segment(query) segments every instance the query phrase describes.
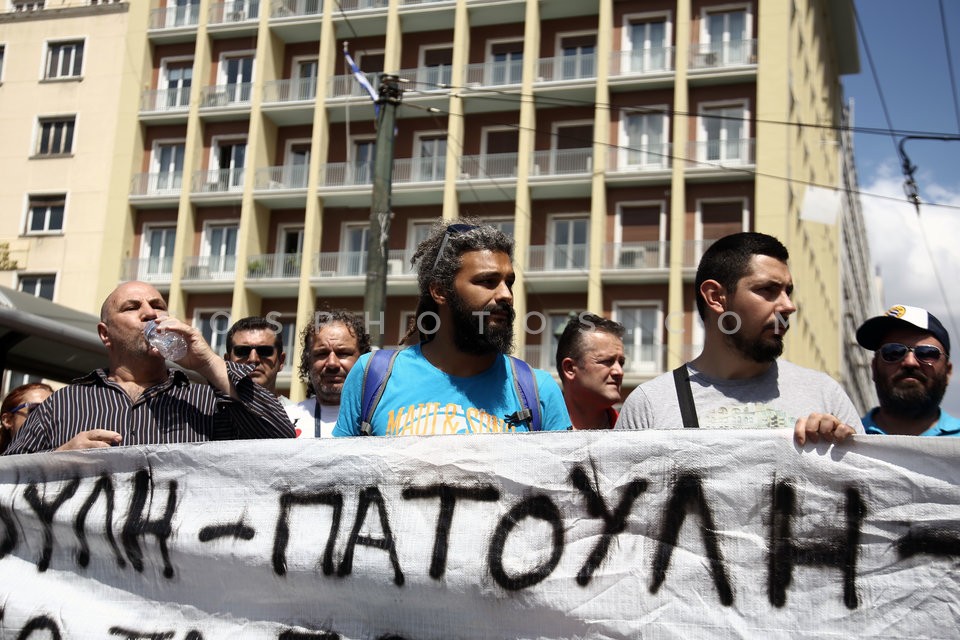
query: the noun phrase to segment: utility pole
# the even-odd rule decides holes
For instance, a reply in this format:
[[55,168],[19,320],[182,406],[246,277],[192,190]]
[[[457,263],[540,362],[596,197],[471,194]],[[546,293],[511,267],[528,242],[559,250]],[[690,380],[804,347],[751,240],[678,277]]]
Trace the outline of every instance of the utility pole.
[[367,270],[365,286],[365,319],[372,346],[383,347],[383,328],[386,300],[387,276],[387,261],[390,224],[392,216],[391,203],[394,134],[397,108],[401,101],[398,76],[383,74],[380,80],[378,105],[379,110],[372,181],[373,186],[367,249]]

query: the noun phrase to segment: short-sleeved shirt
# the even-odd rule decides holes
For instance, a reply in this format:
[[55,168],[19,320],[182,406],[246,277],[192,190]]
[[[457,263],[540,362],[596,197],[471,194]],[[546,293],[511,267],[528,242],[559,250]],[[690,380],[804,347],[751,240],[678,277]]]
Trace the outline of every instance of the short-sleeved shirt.
[[[687,362],[691,390],[701,428],[793,428],[799,418],[815,413],[830,414],[862,433],[860,418],[852,402],[839,384],[825,373],[802,367],[781,359],[776,361],[762,374],[753,378],[728,380],[709,377]],[[615,429],[666,429],[683,427],[673,372],[670,371],[640,385],[626,398]]]
[[[388,382],[373,414],[371,422],[373,435],[421,435],[526,431],[526,426],[509,424],[505,417],[522,409],[515,388],[512,370],[507,356],[502,355],[485,371],[473,376],[463,377],[450,375],[436,368],[423,355],[419,344],[398,352]],[[346,378],[341,397],[341,409],[333,436],[360,435],[362,382],[367,362],[372,354],[366,354],[359,359]],[[559,386],[547,372],[533,369],[539,395],[543,430],[566,430],[571,422]]]
[[[919,436],[947,436],[960,437],[960,420],[952,416],[941,409],[939,420],[927,430],[919,434]],[[862,417],[862,422],[867,434],[884,435],[888,435],[874,420],[874,416],[880,407],[875,407]]]

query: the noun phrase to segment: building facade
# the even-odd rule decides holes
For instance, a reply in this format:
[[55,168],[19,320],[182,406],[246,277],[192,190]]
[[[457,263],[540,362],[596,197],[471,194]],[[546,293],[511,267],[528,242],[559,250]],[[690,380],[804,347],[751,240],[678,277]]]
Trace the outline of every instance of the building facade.
[[740,229],[772,233],[789,246],[799,309],[787,340],[786,357],[860,385],[844,362],[844,313],[858,314],[858,291],[841,286],[847,271],[870,263],[865,247],[846,244],[841,229],[851,208],[847,206],[833,225],[800,217],[809,186],[850,187],[843,171],[841,75],[859,71],[852,3],[823,0],[724,1],[718,0],[388,0],[161,0],[123,4],[128,38],[114,60],[121,80],[101,107],[115,119],[116,129],[98,152],[113,154],[98,180],[104,183],[102,250],[96,265],[96,293],[75,305],[87,309],[122,279],[146,279],[169,295],[172,312],[200,326],[217,349],[232,318],[269,314],[285,325],[291,365],[279,384],[298,400],[305,388],[288,374],[296,368],[295,332],[323,305],[362,310],[376,129],[372,102],[345,64],[346,48],[376,88],[379,71],[398,75],[404,90],[394,140],[392,211],[384,334],[388,346],[403,334],[416,305],[412,253],[433,220],[471,214],[497,225],[516,238],[517,352],[533,364],[552,371],[557,331],[571,311],[590,310],[626,324],[627,371],[625,390],[697,354],[703,338],[692,283],[699,256],[712,240]]

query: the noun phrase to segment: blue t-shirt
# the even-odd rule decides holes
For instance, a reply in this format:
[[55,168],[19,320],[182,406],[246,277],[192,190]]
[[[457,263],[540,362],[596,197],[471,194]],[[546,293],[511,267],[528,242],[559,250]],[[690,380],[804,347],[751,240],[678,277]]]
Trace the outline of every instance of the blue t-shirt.
[[[371,421],[373,435],[422,435],[527,431],[526,426],[515,427],[506,422],[504,417],[522,409],[515,390],[512,369],[506,356],[498,357],[492,366],[482,373],[468,377],[452,376],[437,369],[423,356],[419,344],[398,352],[392,371]],[[333,433],[335,437],[360,435],[362,382],[364,370],[372,353],[360,357],[346,378],[342,391],[340,411]],[[545,371],[533,369],[539,395],[543,430],[566,430],[571,423],[559,385]]]
[[[931,427],[927,430],[919,434],[919,436],[960,436],[960,420],[948,414],[941,409],[939,420]],[[873,417],[879,407],[876,407],[868,412],[861,420],[867,434],[889,435],[879,426],[875,423]]]

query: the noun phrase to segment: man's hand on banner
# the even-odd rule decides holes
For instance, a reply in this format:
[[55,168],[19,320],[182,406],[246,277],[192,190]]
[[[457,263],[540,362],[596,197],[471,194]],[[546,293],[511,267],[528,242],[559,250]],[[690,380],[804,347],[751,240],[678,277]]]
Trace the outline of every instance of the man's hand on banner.
[[812,413],[808,417],[798,419],[795,428],[795,437],[797,444],[803,446],[808,441],[815,444],[819,442],[821,438],[828,442],[838,443],[843,441],[848,437],[856,432],[854,428],[841,422],[838,418],[830,414]]

